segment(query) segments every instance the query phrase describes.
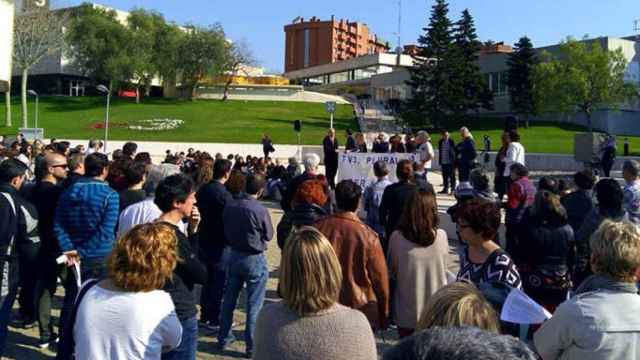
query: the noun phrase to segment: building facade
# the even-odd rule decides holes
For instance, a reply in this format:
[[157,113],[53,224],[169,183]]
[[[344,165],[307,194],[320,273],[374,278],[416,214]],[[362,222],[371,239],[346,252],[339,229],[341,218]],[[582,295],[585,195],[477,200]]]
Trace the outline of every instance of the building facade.
[[337,20],[332,16],[331,20],[323,21],[314,17],[307,21],[299,17],[294,19],[293,23],[285,26],[285,73],[311,67],[347,60],[360,56],[387,52],[389,45],[372,32],[366,24],[344,20]]

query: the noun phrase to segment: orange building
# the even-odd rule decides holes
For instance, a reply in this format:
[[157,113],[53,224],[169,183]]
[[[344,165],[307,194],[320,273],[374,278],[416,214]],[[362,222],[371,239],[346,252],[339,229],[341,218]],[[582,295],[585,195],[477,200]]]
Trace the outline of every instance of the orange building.
[[307,21],[300,17],[294,19],[293,23],[284,27],[286,40],[285,57],[285,72],[293,71],[310,67],[342,61],[364,55],[387,52],[389,45],[376,35],[372,33],[366,24],[344,20],[337,20],[332,16],[330,21],[322,21],[315,17]]

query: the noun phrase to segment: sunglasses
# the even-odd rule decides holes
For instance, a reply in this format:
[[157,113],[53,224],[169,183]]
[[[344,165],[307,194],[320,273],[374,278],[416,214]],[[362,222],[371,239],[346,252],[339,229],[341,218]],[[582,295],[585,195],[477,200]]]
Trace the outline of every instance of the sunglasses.
[[56,165],[52,165],[51,167],[56,168],[64,168],[64,169],[68,168],[68,164],[60,164]]

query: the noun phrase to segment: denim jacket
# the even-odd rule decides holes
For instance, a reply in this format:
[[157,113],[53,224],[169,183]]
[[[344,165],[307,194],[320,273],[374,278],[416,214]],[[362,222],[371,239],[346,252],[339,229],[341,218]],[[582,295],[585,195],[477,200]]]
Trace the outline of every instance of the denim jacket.
[[381,225],[379,217],[379,209],[383,194],[386,187],[393,183],[385,177],[369,185],[365,190],[363,198],[365,208],[367,215],[365,223],[375,230],[378,234],[382,234],[385,228]]

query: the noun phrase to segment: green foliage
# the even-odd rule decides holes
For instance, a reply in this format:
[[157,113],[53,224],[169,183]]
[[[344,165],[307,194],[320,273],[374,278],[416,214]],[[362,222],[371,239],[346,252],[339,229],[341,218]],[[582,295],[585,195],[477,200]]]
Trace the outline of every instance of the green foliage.
[[113,83],[120,83],[129,81],[134,76],[134,67],[131,60],[133,56],[133,46],[131,37],[125,26],[118,22],[115,11],[110,11],[100,8],[95,8],[89,4],[79,7],[73,16],[66,35],[70,47],[68,54],[74,64],[85,74],[99,81],[107,81]]
[[616,108],[631,97],[635,92],[632,85],[625,83],[624,76],[627,63],[621,49],[610,51],[602,48],[600,39],[589,41],[577,41],[569,39],[560,46],[559,54],[554,56],[548,53],[543,54],[543,61],[534,67],[534,96],[542,111],[547,112],[582,113],[586,115],[591,131],[591,117],[594,112],[600,109]]
[[127,20],[127,28],[131,41],[130,62],[133,72],[133,81],[139,93],[140,87],[144,86],[147,94],[151,85],[151,81],[159,71],[156,61],[158,54],[158,47],[162,46],[157,39],[160,32],[166,24],[162,15],[156,12],[139,9],[135,9],[131,11]]
[[201,81],[208,77],[212,77],[223,73],[227,66],[227,57],[229,45],[226,40],[224,32],[221,25],[217,24],[207,27],[193,26],[189,26],[186,33],[179,47],[180,60],[179,65],[179,69],[183,83],[188,88],[191,99],[195,99],[195,92]]
[[529,116],[537,114],[537,108],[533,93],[533,74],[534,68],[538,62],[537,55],[529,38],[525,36],[520,39],[515,45],[514,52],[510,54],[507,61],[508,69],[507,86],[509,90],[511,107],[513,111],[524,116],[526,121]]
[[426,31],[418,40],[418,54],[414,60],[415,64],[410,70],[411,80],[406,83],[412,87],[412,97],[404,104],[403,119],[414,127],[420,127],[430,125],[437,127],[444,121],[451,106],[449,101],[453,90],[450,78],[450,70],[453,38],[452,29],[452,24],[448,17],[448,5],[445,0],[437,0],[432,9],[428,26],[422,30]]

